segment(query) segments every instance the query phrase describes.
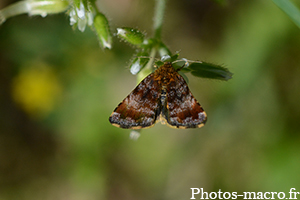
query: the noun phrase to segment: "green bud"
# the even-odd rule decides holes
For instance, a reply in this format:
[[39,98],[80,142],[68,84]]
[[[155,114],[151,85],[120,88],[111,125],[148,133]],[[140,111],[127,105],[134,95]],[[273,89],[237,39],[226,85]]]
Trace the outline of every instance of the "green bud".
[[117,28],[117,35],[123,39],[131,44],[135,45],[139,45],[143,44],[145,35],[139,31],[139,30],[131,28],[125,27],[121,28]]
[[94,18],[94,27],[99,39],[100,43],[103,48],[107,48],[110,49],[112,45],[112,36],[110,30],[109,24],[107,19],[103,14],[98,12]]

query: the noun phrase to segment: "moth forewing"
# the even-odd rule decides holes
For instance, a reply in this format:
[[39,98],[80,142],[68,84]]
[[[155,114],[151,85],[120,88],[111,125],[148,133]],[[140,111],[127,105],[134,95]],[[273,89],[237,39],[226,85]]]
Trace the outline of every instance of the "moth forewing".
[[207,119],[207,115],[199,103],[193,96],[189,89],[187,84],[181,75],[175,70],[170,62],[167,62],[157,69],[140,82],[132,92],[119,104],[110,117],[109,120],[113,125],[121,128],[134,129],[148,128],[154,126],[156,121],[161,121],[162,124],[166,123],[173,128],[179,128],[183,129],[188,128],[198,128],[203,126]]

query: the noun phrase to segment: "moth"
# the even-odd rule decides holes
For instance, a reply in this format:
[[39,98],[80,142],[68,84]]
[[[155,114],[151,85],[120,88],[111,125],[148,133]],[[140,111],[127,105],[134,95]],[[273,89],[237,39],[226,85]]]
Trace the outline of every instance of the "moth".
[[139,129],[152,127],[156,122],[160,121],[174,128],[186,129],[187,128],[198,128],[203,127],[207,120],[207,116],[204,110],[191,93],[185,80],[178,72],[182,68],[175,70],[171,62],[165,62],[165,63],[141,81],[136,87],[115,109],[109,118],[110,123],[115,126],[126,129]]

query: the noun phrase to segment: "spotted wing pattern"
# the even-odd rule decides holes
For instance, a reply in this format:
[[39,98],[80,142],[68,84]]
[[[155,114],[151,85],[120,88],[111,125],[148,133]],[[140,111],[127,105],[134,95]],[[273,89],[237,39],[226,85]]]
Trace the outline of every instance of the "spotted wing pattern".
[[184,129],[189,128],[198,128],[204,126],[207,119],[207,115],[201,106],[191,93],[186,82],[180,74],[176,72],[174,72],[171,77],[168,85],[166,85],[166,101],[162,109],[162,114],[168,124],[169,125],[174,128],[180,128]]
[[160,100],[161,92],[161,87],[159,81],[155,80],[153,73],[146,77],[143,81],[139,83],[137,87],[118,105],[109,118],[110,123],[118,127],[128,129],[135,129],[148,128],[154,125],[156,120],[159,116],[161,112],[161,104]]

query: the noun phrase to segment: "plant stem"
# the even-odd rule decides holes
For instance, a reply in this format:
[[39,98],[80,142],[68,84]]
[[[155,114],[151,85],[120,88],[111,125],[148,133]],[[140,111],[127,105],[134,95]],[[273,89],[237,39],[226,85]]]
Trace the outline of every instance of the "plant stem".
[[144,68],[141,72],[137,74],[137,83],[141,82],[148,74],[149,76],[149,73],[151,73],[154,67],[153,68],[153,64],[155,57],[155,56],[157,52],[155,48],[152,48],[150,54],[150,59]]
[[166,2],[168,0],[156,0],[156,3],[154,17],[154,22],[153,26],[154,30],[154,38],[160,40],[161,36],[162,23],[163,21],[164,13]]
[[[161,39],[161,32],[163,20],[164,13],[166,2],[168,0],[156,0],[156,4],[154,14],[153,24],[154,34],[154,39],[156,39],[158,41],[162,40]],[[150,59],[147,64],[141,72],[137,74],[137,80],[138,84],[143,78],[144,80],[145,76],[149,74],[149,72],[151,72],[154,67],[153,65],[155,57],[157,53],[158,49],[157,46],[159,45],[155,44],[151,49],[150,55]]]
[[145,68],[151,69],[152,65],[153,67],[153,61],[154,63],[155,56],[157,52],[155,48],[152,48],[150,54],[150,59],[148,63]]

